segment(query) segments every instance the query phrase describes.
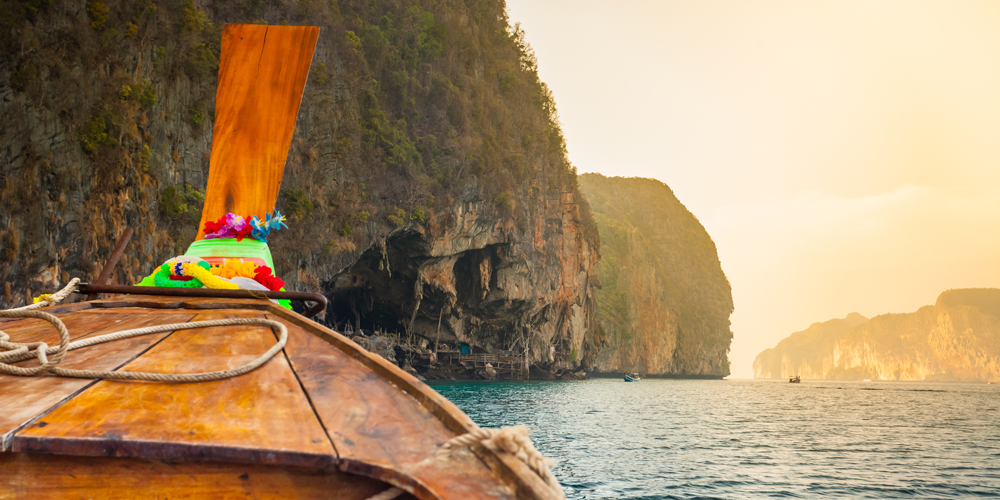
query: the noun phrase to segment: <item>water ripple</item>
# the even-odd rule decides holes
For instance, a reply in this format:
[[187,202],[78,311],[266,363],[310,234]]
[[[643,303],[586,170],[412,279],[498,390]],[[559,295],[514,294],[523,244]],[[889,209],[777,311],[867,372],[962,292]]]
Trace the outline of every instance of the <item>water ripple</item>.
[[534,429],[537,448],[557,462],[554,471],[571,499],[819,498],[939,498],[1000,496],[1000,386],[952,384],[816,382],[797,384],[758,381],[648,380],[630,384],[616,380],[601,379],[578,382],[462,383],[438,384],[434,387],[485,427],[525,424]]

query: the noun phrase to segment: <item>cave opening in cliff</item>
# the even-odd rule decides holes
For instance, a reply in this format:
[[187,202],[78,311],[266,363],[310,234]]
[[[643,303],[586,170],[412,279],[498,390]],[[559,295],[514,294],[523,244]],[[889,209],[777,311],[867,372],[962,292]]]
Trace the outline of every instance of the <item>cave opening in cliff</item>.
[[[356,262],[339,273],[325,285],[326,294],[331,300],[327,312],[327,322],[336,329],[342,331],[362,330],[367,333],[378,331],[403,334],[414,334],[430,339],[443,330],[445,339],[454,339],[447,324],[439,326],[452,311],[455,300],[454,296],[434,286],[422,286],[424,281],[437,279],[452,283],[451,268],[454,261],[446,259],[438,266],[434,267],[435,259],[430,256],[425,236],[417,231],[400,231],[381,241],[376,241],[360,256]],[[444,268],[445,278],[423,276],[430,269]]]
[[392,311],[391,305],[381,301],[376,301],[371,289],[356,289],[351,291],[337,294],[328,307],[328,323],[336,330],[342,332],[356,332],[360,330],[367,334],[379,331],[391,333],[400,333],[406,330],[405,326]]
[[433,342],[467,342],[485,350],[510,349],[523,333],[521,325],[530,307],[528,301],[514,300],[498,292],[497,270],[504,245],[488,245],[444,256],[433,256],[425,235],[416,231],[401,231],[373,244],[354,263],[325,284],[326,295],[331,299],[327,312],[327,323],[343,332],[362,330],[367,334],[378,331],[410,335]]
[[419,238],[407,232],[374,243],[360,256],[356,262],[339,273],[325,286],[330,303],[327,321],[336,329],[342,331],[353,331],[362,330],[366,332],[381,331],[397,333],[406,331],[405,309],[412,306],[417,267],[414,259],[403,250],[419,242]]

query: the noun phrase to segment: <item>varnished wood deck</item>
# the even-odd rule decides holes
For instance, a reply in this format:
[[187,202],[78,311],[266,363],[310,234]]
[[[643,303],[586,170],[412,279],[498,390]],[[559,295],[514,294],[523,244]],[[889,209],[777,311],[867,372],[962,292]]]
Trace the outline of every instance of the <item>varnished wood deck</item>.
[[[542,482],[519,461],[483,450],[457,452],[452,459],[435,459],[434,452],[447,440],[475,427],[466,415],[422,382],[335,332],[264,300],[123,296],[100,301],[53,308],[75,338],[144,326],[229,317],[267,317],[287,324],[290,336],[284,351],[258,370],[227,380],[189,384],[81,380],[52,377],[0,377],[0,500],[6,491],[25,491],[25,479],[12,470],[46,477],[52,488],[107,488],[106,494],[91,493],[85,497],[113,498],[116,483],[128,489],[136,480],[124,478],[121,467],[151,476],[147,484],[215,484],[219,495],[171,486],[160,497],[310,497],[312,492],[340,493],[338,483],[344,487],[343,498],[365,498],[390,483],[421,499],[520,498],[550,498]],[[156,334],[70,351],[62,364],[67,367],[176,373],[192,373],[233,368],[255,358],[277,340],[270,327],[231,326]],[[56,339],[53,327],[38,320],[19,320],[0,324],[15,342]],[[287,482],[303,486],[272,496],[269,488]],[[248,489],[240,476],[260,478],[261,487]],[[76,487],[70,469],[86,475]],[[188,477],[171,483],[169,477]]]

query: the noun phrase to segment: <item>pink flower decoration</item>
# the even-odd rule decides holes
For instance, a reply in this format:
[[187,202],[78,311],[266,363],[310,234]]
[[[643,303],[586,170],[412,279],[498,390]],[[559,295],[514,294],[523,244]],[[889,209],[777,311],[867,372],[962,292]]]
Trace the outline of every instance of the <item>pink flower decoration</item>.
[[246,225],[246,220],[241,216],[236,215],[229,212],[226,216],[226,222],[230,229],[235,230],[232,232],[237,232],[242,230]]
[[[246,218],[232,213],[229,213],[216,221],[205,222],[205,239],[226,238],[235,238],[239,241],[252,235],[259,240],[266,242],[266,232],[261,238],[255,234],[261,227],[255,229],[255,225],[250,223]],[[285,218],[278,213],[277,216],[272,219],[268,213],[269,225],[275,229],[280,229],[279,225],[286,227],[284,224],[280,224]],[[268,226],[262,226],[264,230],[269,230]],[[256,215],[254,217],[255,223],[257,220]]]

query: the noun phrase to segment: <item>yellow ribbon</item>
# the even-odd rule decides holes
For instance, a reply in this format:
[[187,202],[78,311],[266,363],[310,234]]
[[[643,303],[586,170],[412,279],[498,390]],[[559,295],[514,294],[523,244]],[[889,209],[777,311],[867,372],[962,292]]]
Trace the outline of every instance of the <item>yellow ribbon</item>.
[[253,262],[246,262],[241,259],[227,259],[224,264],[211,267],[211,273],[222,278],[230,279],[236,277],[246,277],[251,279],[255,279],[255,271],[257,267]]
[[216,276],[209,271],[193,263],[183,263],[182,268],[185,276],[192,276],[201,282],[205,287],[215,289],[237,289],[240,287],[237,284],[226,281]]

